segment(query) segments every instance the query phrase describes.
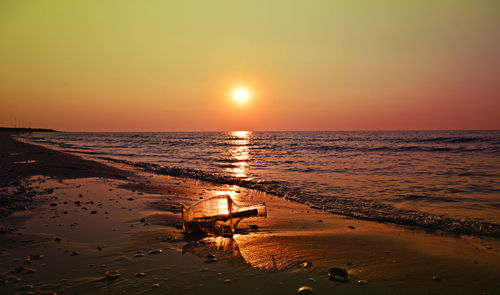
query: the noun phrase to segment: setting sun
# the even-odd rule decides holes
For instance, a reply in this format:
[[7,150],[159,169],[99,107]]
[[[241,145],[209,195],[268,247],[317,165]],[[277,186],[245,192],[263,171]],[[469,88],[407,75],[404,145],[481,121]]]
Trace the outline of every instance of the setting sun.
[[250,90],[243,86],[238,86],[240,87],[235,88],[232,93],[232,98],[236,101],[240,103],[242,103],[246,102],[251,98],[251,94]]

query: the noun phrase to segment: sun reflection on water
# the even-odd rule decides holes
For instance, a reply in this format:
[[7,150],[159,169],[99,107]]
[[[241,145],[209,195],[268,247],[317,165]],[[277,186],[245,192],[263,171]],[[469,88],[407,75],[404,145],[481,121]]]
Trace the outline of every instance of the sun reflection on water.
[[234,167],[227,169],[232,172],[235,177],[244,178],[248,177],[247,171],[249,166],[247,162],[250,156],[249,153],[249,147],[251,132],[249,131],[233,131],[229,134],[233,137],[231,140],[231,144],[230,153],[234,161],[233,165]]

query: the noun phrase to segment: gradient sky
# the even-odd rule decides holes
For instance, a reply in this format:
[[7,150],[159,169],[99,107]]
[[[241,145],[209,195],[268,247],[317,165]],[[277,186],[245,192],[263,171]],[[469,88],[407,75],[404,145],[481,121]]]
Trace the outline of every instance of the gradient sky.
[[[73,131],[173,131],[196,130],[322,130],[425,129],[500,129],[500,1],[447,0],[431,1],[269,1],[140,1],[42,0],[38,1],[2,0],[0,4],[0,125],[8,125],[12,120],[31,122],[31,126]],[[241,83],[252,89],[253,97],[247,104],[239,105],[230,98],[231,89]]]

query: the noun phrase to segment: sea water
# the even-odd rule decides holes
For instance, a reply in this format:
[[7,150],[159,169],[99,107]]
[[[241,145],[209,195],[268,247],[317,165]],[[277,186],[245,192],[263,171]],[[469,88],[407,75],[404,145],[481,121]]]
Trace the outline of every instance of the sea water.
[[195,178],[220,183],[235,184],[265,191],[335,213],[366,219],[414,225],[462,233],[473,233],[500,236],[500,131],[366,131],[344,132],[250,132],[244,131],[222,132],[110,133],[71,133],[67,132],[26,134],[21,136],[25,140],[60,150],[90,157],[119,161],[158,173]]

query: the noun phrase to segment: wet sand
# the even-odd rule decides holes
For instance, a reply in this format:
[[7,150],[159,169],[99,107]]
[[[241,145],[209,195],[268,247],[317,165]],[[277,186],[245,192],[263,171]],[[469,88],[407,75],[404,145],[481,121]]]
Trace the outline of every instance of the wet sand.
[[[27,294],[50,290],[59,294],[254,294],[294,294],[300,286],[309,286],[318,294],[498,294],[500,289],[500,243],[498,239],[429,232],[420,229],[358,220],[331,214],[264,193],[234,186],[218,185],[187,179],[155,175],[116,164],[112,167],[73,156],[14,141],[3,134],[1,148],[2,208],[0,243],[0,294]],[[238,204],[247,205],[265,202],[268,207],[268,218],[248,218],[240,223],[238,232],[233,239],[210,236],[186,236],[180,228],[180,203],[188,205],[200,199],[220,194],[230,194]],[[333,267],[345,269],[349,275],[349,282],[329,281],[328,270]],[[116,271],[121,275],[114,279],[106,278],[106,271]],[[206,263],[208,254],[216,256],[216,263]]]

